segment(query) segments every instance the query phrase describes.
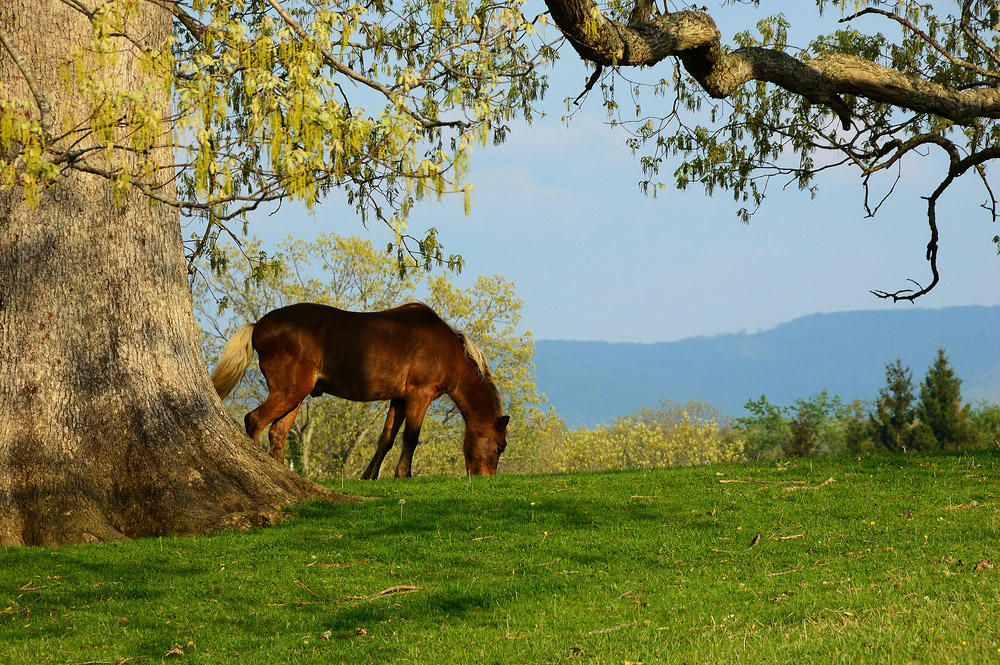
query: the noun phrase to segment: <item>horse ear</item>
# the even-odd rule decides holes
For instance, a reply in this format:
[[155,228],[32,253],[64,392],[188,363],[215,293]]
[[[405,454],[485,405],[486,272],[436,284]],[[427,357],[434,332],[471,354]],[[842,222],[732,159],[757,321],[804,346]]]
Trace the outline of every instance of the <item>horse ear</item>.
[[510,420],[510,415],[503,415],[495,421],[494,428],[499,432],[503,432],[507,426]]

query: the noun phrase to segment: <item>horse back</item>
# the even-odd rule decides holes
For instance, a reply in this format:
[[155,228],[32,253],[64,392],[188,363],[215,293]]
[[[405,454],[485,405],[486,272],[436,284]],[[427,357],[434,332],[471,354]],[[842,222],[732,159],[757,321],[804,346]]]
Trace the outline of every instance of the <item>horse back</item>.
[[320,304],[301,303],[271,311],[259,320],[253,331],[253,345],[259,356],[262,370],[270,385],[273,375],[290,372],[289,367],[297,367],[297,376],[311,375],[316,383],[309,392],[322,392],[357,401],[401,398],[417,386],[437,392],[447,392],[457,382],[463,354],[461,337],[430,308],[420,303],[411,303],[380,312],[351,312]]

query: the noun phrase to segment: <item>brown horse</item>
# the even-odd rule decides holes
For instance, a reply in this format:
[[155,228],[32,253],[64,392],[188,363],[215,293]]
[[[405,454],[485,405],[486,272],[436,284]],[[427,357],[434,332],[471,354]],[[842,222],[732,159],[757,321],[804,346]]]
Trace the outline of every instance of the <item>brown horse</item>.
[[464,453],[469,475],[494,475],[506,443],[507,415],[503,415],[501,400],[482,351],[463,335],[455,331],[425,304],[411,303],[381,312],[367,313],[350,312],[319,304],[301,303],[268,312],[255,324],[244,325],[228,342],[211,379],[220,397],[225,398],[242,378],[256,350],[269,392],[264,402],[245,416],[246,431],[256,445],[268,424],[271,456],[281,464],[288,434],[303,398],[325,393],[355,401],[389,400],[388,414],[373,457],[362,478],[377,479],[382,462],[404,421],[403,446],[395,473],[396,477],[410,477],[412,458],[426,411],[433,401],[445,393],[453,399],[465,420]]

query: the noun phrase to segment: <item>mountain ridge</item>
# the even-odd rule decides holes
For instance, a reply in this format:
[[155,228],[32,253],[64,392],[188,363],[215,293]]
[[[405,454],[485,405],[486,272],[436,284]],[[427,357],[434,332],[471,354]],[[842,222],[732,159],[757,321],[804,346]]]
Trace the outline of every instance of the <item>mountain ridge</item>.
[[699,400],[718,405],[726,415],[741,416],[745,402],[764,395],[774,404],[787,405],[825,390],[844,399],[873,399],[885,383],[885,366],[899,357],[911,370],[916,391],[939,347],[944,347],[958,376],[963,379],[962,392],[965,402],[1000,400],[1000,305],[988,306],[958,306],[939,309],[871,310],[809,314],[766,330],[693,337],[672,342],[644,343],[558,340],[535,341],[536,384],[568,426],[596,426],[665,398],[677,402]]

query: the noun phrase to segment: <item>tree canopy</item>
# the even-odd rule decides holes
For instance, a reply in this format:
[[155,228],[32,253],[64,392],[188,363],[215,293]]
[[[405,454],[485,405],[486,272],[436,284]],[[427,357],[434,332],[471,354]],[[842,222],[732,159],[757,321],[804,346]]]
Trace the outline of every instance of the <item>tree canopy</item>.
[[[937,187],[927,193],[927,254],[931,275],[923,284],[875,294],[888,298],[913,300],[937,285],[938,200],[955,180],[969,173],[982,180],[984,215],[996,217],[996,203],[985,166],[998,156],[1000,49],[996,29],[1000,14],[995,2],[963,0],[936,8],[922,2],[816,0],[816,9],[833,30],[801,47],[788,43],[788,19],[777,13],[725,40],[711,15],[739,2],[768,10],[770,2],[728,0],[720,7],[679,9],[649,1],[548,0],[530,11],[522,0],[345,3],[333,0],[163,0],[175,16],[174,39],[159,48],[141,48],[142,64],[156,75],[150,89],[116,92],[101,82],[96,64],[120,57],[110,37],[124,33],[131,0],[111,0],[91,8],[76,0],[60,0],[84,14],[92,26],[92,43],[67,56],[63,77],[91,106],[88,124],[53,127],[51,102],[33,81],[32,66],[0,26],[0,43],[30,84],[31,98],[0,97],[0,143],[19,148],[5,153],[0,171],[4,187],[22,186],[29,197],[70,169],[106,176],[118,191],[131,187],[200,220],[196,234],[186,240],[191,258],[210,251],[220,233],[238,233],[242,213],[285,198],[303,199],[309,207],[332,188],[340,188],[364,220],[380,219],[396,230],[398,245],[424,261],[460,263],[460,257],[445,255],[433,232],[422,238],[408,237],[405,224],[414,203],[423,197],[472,192],[466,178],[473,146],[502,141],[516,118],[532,119],[547,85],[541,68],[556,60],[561,39],[597,69],[589,87],[601,80],[605,103],[616,122],[630,126],[629,144],[640,156],[643,186],[654,194],[667,167],[674,186],[729,190],[742,205],[740,216],[749,220],[773,178],[811,190],[819,173],[837,167],[857,169],[869,214],[876,214],[887,193],[870,189],[873,176],[900,172],[908,158],[938,151],[946,158]],[[632,95],[644,87],[628,79],[629,68],[653,68],[652,94],[666,99],[635,106],[635,116],[616,95],[615,80],[624,79]],[[173,146],[176,164],[128,159],[165,143]],[[162,87],[172,90],[174,104],[168,118],[145,101]],[[176,179],[176,196],[162,187]],[[543,28],[551,20],[559,31]]]
[[[835,30],[798,48],[788,42],[788,20],[780,14],[763,18],[754,29],[742,31],[727,45],[706,7],[659,12],[653,2],[615,3],[604,9],[592,0],[546,0],[554,20],[578,54],[598,65],[591,86],[604,73],[605,102],[613,114],[633,124],[632,147],[641,152],[646,188],[657,186],[660,169],[671,159],[674,184],[681,188],[700,182],[707,190],[726,189],[746,205],[739,213],[746,221],[760,203],[770,179],[811,189],[819,172],[843,166],[858,169],[868,215],[875,215],[887,195],[871,189],[872,178],[881,173],[900,173],[904,162],[934,150],[946,157],[937,186],[927,194],[927,253],[931,276],[926,283],[891,291],[872,291],[881,298],[914,300],[938,284],[938,200],[954,181],[970,172],[982,180],[985,214],[995,222],[998,205],[987,177],[986,164],[997,157],[1000,63],[997,27],[1000,11],[995,3],[966,0],[944,4],[944,11],[922,2],[816,0],[817,9]],[[619,110],[613,81],[627,67],[671,66],[671,70],[662,73],[652,92],[672,99],[663,111],[635,105],[635,116]],[[693,110],[708,109],[711,123],[691,122]],[[772,4],[755,0],[728,0],[725,4],[751,4],[765,9]],[[630,84],[628,89],[634,96],[642,86]]]
[[914,410],[914,416],[918,422],[914,436],[918,447],[925,450],[939,448],[949,450],[955,450],[968,441],[975,438],[974,427],[970,419],[970,404],[962,405],[961,390],[961,380],[950,363],[943,347],[938,349],[935,359],[919,387],[919,399]]
[[886,385],[880,390],[875,402],[875,408],[870,417],[870,425],[874,439],[889,451],[906,451],[907,446],[911,444],[912,433],[911,431],[915,416],[913,404],[914,398],[911,373],[908,367],[904,366],[898,355],[894,363],[886,365]]
[[[140,49],[139,56],[155,80],[147,89],[116,92],[100,80],[98,65],[123,57],[111,37],[134,29],[127,23],[133,0],[111,0],[92,7],[74,0],[63,1],[86,16],[92,27],[92,42],[67,55],[63,73],[71,90],[91,104],[89,123],[75,126],[52,126],[51,102],[33,81],[32,66],[0,26],[0,42],[30,85],[33,98],[0,97],[0,143],[19,148],[0,163],[0,181],[6,187],[21,186],[31,200],[66,169],[107,177],[118,191],[131,187],[204,222],[198,235],[187,240],[191,259],[211,249],[219,233],[235,230],[225,224],[262,204],[288,198],[303,200],[309,207],[334,186],[344,191],[364,221],[374,218],[390,225],[404,239],[406,218],[414,201],[451,192],[470,193],[465,182],[472,146],[502,140],[512,117],[531,117],[531,106],[544,92],[545,80],[536,70],[553,54],[521,11],[521,2],[375,2],[360,4],[321,0],[203,0],[159,2],[176,16],[174,38],[164,45]],[[155,145],[172,145],[177,163],[160,165],[147,158],[134,167],[114,155],[147,155]],[[415,250],[427,259],[445,260],[432,236],[417,240]],[[173,106],[167,118],[148,99],[164,88],[172,91]],[[164,191],[164,184],[176,180],[176,195]]]

